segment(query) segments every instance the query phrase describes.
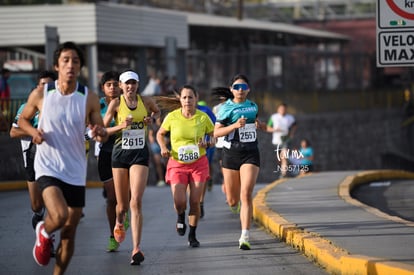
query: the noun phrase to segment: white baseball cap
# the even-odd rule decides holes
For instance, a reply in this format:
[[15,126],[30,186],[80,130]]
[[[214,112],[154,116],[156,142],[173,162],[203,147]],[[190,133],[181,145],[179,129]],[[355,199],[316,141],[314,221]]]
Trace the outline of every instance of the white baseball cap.
[[122,73],[119,78],[120,81],[124,83],[131,79],[135,80],[139,82],[139,78],[138,74],[132,71],[127,71],[123,73]]

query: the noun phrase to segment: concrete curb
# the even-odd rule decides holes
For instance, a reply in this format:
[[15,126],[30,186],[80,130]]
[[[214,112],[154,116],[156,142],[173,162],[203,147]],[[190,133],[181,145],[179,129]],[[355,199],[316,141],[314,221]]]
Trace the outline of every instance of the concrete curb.
[[[293,223],[288,221],[270,209],[266,204],[266,196],[269,191],[278,185],[286,181],[288,179],[282,179],[274,182],[259,191],[253,200],[253,216],[256,221],[262,225],[273,234],[323,267],[328,273],[332,274],[389,275],[387,274],[414,275],[414,265],[393,262],[383,259],[371,257],[363,255],[353,255],[344,249],[337,246],[327,239],[325,239],[312,232],[307,232],[299,228]],[[410,226],[414,223],[396,217],[392,217],[376,209],[361,203],[350,196],[350,191],[358,185],[374,181],[389,179],[414,179],[414,173],[396,170],[377,170],[375,171],[365,171],[348,177],[338,185],[339,196],[347,202],[365,209],[370,212],[385,218],[398,222],[402,222]]]
[[395,222],[403,223],[409,226],[414,226],[414,222],[403,219],[399,217],[389,215],[375,208],[369,206],[351,197],[350,193],[352,189],[353,189],[359,185],[366,184],[364,183],[379,181],[393,179],[414,179],[414,173],[405,171],[397,170],[381,170],[379,171],[364,171],[348,177],[342,182],[339,185],[339,196],[347,202],[356,206],[360,207],[369,212],[383,218],[391,220]]
[[[27,189],[27,182],[25,181],[5,181],[0,183],[0,192],[3,191],[9,191],[18,190]],[[103,186],[103,183],[98,181],[87,181],[86,186],[88,188],[98,188]]]

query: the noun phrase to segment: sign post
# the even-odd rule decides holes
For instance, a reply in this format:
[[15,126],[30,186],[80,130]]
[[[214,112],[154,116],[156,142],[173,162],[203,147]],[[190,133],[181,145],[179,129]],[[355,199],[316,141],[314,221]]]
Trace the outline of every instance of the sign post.
[[52,70],[53,68],[53,54],[55,50],[59,44],[59,38],[58,31],[57,27],[47,26],[45,26],[45,40],[46,65],[47,70]]
[[380,67],[403,66],[414,66],[414,1],[408,0],[378,0],[377,7],[377,66]]

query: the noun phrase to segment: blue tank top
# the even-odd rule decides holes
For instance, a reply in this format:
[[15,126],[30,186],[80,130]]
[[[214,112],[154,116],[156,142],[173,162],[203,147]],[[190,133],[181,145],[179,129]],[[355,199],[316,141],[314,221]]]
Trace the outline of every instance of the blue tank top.
[[[18,127],[17,123],[24,108],[27,103],[23,103],[19,108],[14,119],[14,121],[13,125],[16,127]],[[39,116],[39,112],[36,112],[35,116],[32,118],[30,122],[31,124],[34,128],[37,128],[38,124]]]
[[[106,152],[112,152],[114,141],[115,143],[115,135],[110,135],[108,138],[107,142],[104,143],[100,145],[100,150],[102,150]],[[108,109],[108,105],[106,102],[105,96],[100,99],[100,105],[101,115],[103,119]],[[113,118],[110,124],[110,127],[112,127],[115,125],[115,121]]]
[[[235,123],[238,119],[242,117],[246,118],[246,124],[254,124],[257,117],[258,112],[258,108],[257,104],[247,99],[241,103],[236,103],[231,100],[233,99],[228,99],[220,108],[216,118],[217,122],[225,126],[231,125],[231,124]],[[225,140],[230,141],[240,141],[239,129],[232,132],[225,137]],[[258,142],[256,138],[254,142]]]

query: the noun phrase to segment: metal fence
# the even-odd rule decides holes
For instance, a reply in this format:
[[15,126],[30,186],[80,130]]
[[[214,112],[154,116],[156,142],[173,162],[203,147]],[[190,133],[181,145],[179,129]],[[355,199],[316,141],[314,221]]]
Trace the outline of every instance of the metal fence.
[[[209,96],[211,89],[218,86],[229,86],[232,76],[237,73],[246,74],[250,80],[252,92],[249,97],[263,106],[265,112],[272,112],[278,101],[295,102],[296,108],[305,112],[333,111],[337,110],[377,108],[397,106],[401,104],[401,95],[394,91],[403,90],[398,85],[384,90],[384,86],[378,89],[380,76],[375,65],[375,57],[368,54],[300,48],[276,47],[262,47],[256,46],[247,51],[221,52],[217,51],[205,52],[192,50],[188,50],[186,54],[186,66],[185,70],[187,82],[193,84],[198,88],[203,99],[212,104],[212,100]],[[19,106],[23,100],[11,100],[9,111],[4,111],[8,125],[12,122]]]
[[0,106],[2,106],[2,112],[0,115],[0,134],[3,135],[8,135],[9,133],[10,128],[14,120],[16,114],[19,108],[26,100],[27,99],[12,99],[8,100],[0,100]]
[[284,47],[258,48],[243,52],[222,53],[216,52],[203,53],[198,51],[188,51],[187,56],[187,80],[200,88],[207,89],[219,85],[228,85],[231,78],[235,73],[243,73],[249,76],[252,86],[256,91],[271,92],[299,92],[319,90],[324,91],[345,91],[366,89],[370,88],[372,72],[376,69],[372,67],[372,56],[368,54],[356,53],[329,52],[303,48],[293,49]]
[[[247,51],[240,51],[228,53],[191,51],[187,51],[187,81],[200,89],[200,93],[204,100],[212,100],[209,96],[211,89],[218,86],[229,86],[231,78],[237,73],[246,74],[250,80],[251,88],[250,98],[264,106],[265,111],[270,110],[274,111],[274,105],[281,101],[295,102],[297,108],[305,112],[335,111],[355,109],[384,108],[402,106],[401,93],[404,89],[403,82],[386,86],[385,78],[383,72],[376,68],[375,57],[371,54],[363,53],[320,50],[316,49],[280,47],[256,47]],[[398,78],[402,79],[403,75],[399,73]]]

